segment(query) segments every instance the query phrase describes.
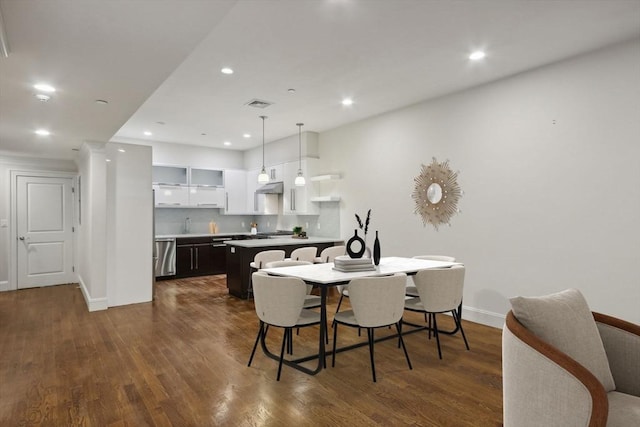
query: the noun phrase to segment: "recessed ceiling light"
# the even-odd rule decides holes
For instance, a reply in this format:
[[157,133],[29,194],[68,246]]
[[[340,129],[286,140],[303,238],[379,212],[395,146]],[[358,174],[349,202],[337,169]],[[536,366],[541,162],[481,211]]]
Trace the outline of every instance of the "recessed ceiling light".
[[228,146],[232,145],[231,142],[227,141],[226,140],[223,144],[226,146]]
[[248,133],[246,133],[242,135],[244,136],[242,137],[246,138],[250,138],[252,136]]
[[107,105],[108,103],[108,101],[100,99],[95,100],[95,103],[101,105]]
[[38,90],[40,91],[52,93],[56,91],[56,90],[53,86],[43,83],[38,83],[40,84],[35,84],[33,87]]
[[233,69],[226,67],[224,68],[222,68],[221,71],[224,75],[225,74],[229,75],[234,73]]
[[111,162],[111,159],[108,158],[104,160],[106,160],[106,162]]
[[119,148],[118,151],[122,153],[125,153],[126,152],[125,149]]
[[346,106],[350,106],[353,105],[353,100],[350,98],[346,98],[342,100],[342,105]]
[[52,98],[48,95],[44,94],[35,94],[35,96],[38,100],[42,102],[46,102],[50,100]]
[[50,134],[50,132],[48,130],[44,129],[39,129],[35,131],[36,134],[42,136],[49,136]]
[[486,57],[486,53],[483,51],[474,51],[469,55],[469,59],[475,61],[480,60]]
[[143,132],[145,136],[151,136],[153,135],[152,132],[148,131],[145,131]]

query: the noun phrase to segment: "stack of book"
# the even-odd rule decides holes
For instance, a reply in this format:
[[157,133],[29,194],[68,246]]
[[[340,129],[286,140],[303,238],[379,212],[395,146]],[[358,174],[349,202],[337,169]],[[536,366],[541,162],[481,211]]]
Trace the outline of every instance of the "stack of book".
[[351,258],[346,255],[342,256],[339,256],[334,259],[334,265],[333,269],[338,271],[345,272],[353,272],[368,271],[375,270],[375,267],[372,262],[372,258]]

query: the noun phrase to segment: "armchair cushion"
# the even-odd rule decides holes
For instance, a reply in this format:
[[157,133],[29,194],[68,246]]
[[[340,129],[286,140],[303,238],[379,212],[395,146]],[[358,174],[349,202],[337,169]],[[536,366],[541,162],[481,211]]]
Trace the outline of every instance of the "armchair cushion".
[[605,350],[593,316],[582,294],[577,289],[569,289],[561,292],[541,297],[517,297],[510,300],[515,317],[528,329],[541,339],[552,345],[569,356],[589,370],[601,383],[607,392],[615,390],[615,385]]
[[607,421],[607,427],[617,427],[638,426],[640,421],[640,398],[638,397],[627,394],[614,391],[607,394],[609,409]]

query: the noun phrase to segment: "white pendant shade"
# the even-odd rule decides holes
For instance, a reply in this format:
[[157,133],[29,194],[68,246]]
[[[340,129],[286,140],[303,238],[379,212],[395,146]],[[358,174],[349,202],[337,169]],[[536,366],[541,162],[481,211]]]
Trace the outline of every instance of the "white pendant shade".
[[305,186],[306,182],[302,172],[302,170],[299,170],[296,178],[295,179],[294,184],[297,186]]
[[269,182],[269,176],[266,171],[264,167],[263,167],[260,174],[258,176],[258,183],[265,184]]

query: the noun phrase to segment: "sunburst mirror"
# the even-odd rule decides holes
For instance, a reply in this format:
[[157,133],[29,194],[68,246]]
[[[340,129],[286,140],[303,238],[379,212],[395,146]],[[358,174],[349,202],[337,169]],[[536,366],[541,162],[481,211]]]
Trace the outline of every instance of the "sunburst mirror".
[[434,226],[437,231],[440,225],[446,224],[450,225],[450,220],[453,215],[459,212],[458,203],[462,195],[462,191],[457,182],[458,173],[453,171],[449,166],[448,160],[439,163],[434,156],[429,166],[422,164],[420,174],[414,179],[415,185],[412,197],[415,203],[414,213],[421,215],[424,227],[428,223]]

